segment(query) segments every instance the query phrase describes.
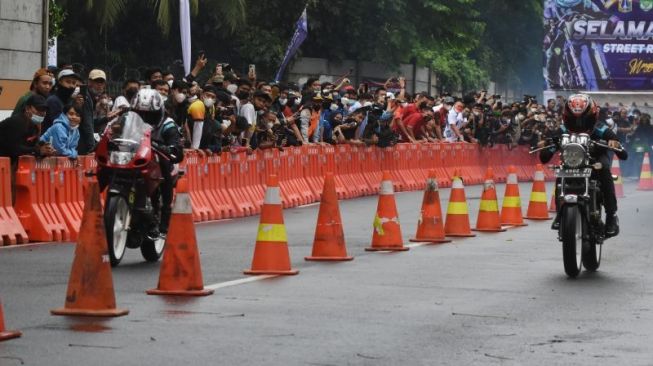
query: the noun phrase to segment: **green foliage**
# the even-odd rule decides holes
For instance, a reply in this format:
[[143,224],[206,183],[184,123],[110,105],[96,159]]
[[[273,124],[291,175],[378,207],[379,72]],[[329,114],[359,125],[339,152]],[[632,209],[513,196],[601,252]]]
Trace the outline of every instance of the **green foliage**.
[[[420,66],[430,66],[437,72],[439,88],[450,91],[469,90],[485,86],[489,80],[514,83],[524,86],[537,85],[541,69],[540,50],[542,35],[541,22],[542,0],[329,0],[286,1],[274,0],[191,0],[193,49],[204,49],[212,61],[229,62],[242,72],[251,63],[257,64],[259,76],[265,78],[271,77],[280,63],[294,30],[294,26],[305,5],[308,4],[309,37],[300,50],[299,56],[320,57],[335,60],[349,59],[382,63],[392,69],[415,58]],[[129,1],[125,0],[86,0],[86,7],[77,7],[72,0],[60,0],[70,17],[65,21],[65,36],[62,40],[64,57],[91,64],[118,62],[129,65],[170,64],[181,55],[178,37],[178,0]]]
[[66,18],[67,14],[63,7],[57,3],[53,0],[49,0],[49,19],[48,26],[49,24],[48,33],[50,39],[58,37],[62,35],[63,31],[63,24]]

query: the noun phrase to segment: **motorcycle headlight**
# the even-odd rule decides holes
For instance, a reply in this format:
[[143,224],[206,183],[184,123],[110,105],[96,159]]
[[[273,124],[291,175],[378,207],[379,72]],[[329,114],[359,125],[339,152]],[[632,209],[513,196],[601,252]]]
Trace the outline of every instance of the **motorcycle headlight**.
[[585,150],[580,144],[568,144],[563,147],[562,155],[562,159],[565,165],[571,168],[577,168],[584,164],[585,156]]
[[110,154],[110,162],[111,164],[120,165],[125,165],[129,164],[134,157],[135,153],[128,152],[112,151]]

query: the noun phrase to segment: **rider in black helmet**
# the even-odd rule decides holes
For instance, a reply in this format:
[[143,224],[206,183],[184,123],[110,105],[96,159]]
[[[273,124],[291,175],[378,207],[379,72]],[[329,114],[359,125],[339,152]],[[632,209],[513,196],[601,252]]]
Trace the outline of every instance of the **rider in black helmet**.
[[[558,140],[562,134],[577,133],[588,133],[593,141],[605,140],[610,148],[617,148],[621,146],[618,138],[605,122],[598,122],[599,108],[590,97],[584,94],[577,94],[571,96],[565,104],[563,112],[563,124],[558,130],[553,140]],[[608,149],[594,146],[590,152],[591,156],[602,165],[602,169],[592,171],[594,175],[600,183],[606,215],[606,238],[613,237],[619,234],[619,224],[617,214],[617,203],[612,175],[610,170],[611,162]],[[554,155],[558,148],[556,147],[540,151],[540,159],[542,163],[547,163]],[[552,229],[558,230],[560,226],[560,210],[552,225]],[[628,153],[624,150],[616,153],[620,160],[627,160]],[[556,199],[559,208],[560,202],[557,191],[559,181],[556,181]],[[543,147],[547,145],[547,141],[541,141],[538,146]]]

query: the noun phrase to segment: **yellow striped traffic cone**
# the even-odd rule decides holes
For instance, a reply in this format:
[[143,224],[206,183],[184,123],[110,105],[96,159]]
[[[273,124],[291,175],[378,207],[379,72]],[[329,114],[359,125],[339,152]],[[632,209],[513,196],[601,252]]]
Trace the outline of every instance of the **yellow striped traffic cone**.
[[527,213],[525,218],[532,220],[549,220],[550,218],[548,213],[544,171],[542,164],[537,164],[534,180]]
[[484,184],[484,190],[482,194],[476,228],[473,231],[486,232],[502,232],[507,230],[501,227],[495,183],[494,182],[494,174],[492,168],[488,168],[487,171]]
[[408,247],[403,246],[403,241],[399,219],[394,196],[394,190],[390,172],[384,170],[380,189],[377,210],[373,225],[373,235],[371,247],[364,248],[367,251],[408,251]]
[[506,188],[501,215],[501,222],[503,225],[522,226],[528,226],[523,221],[521,205],[521,201],[517,175],[515,166],[509,166]]
[[291,269],[286,230],[283,218],[282,205],[278,179],[276,175],[270,175],[268,179],[266,192],[261,214],[253,260],[251,269],[244,271],[245,274],[254,275],[296,275],[299,271]]
[[473,237],[477,236],[471,232],[468,211],[468,206],[466,200],[463,182],[458,169],[457,169],[454,174],[448,207],[445,225],[445,235],[451,237]]

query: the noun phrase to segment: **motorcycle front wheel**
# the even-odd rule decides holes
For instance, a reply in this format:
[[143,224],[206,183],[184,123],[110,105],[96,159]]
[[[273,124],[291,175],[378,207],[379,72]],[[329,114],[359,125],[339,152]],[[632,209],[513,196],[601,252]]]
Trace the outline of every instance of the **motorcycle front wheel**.
[[113,195],[108,198],[105,208],[105,213],[104,217],[107,240],[110,263],[112,267],[118,266],[123,257],[125,252],[129,231],[130,211],[129,206],[124,197],[117,195]]
[[577,206],[573,205],[569,205],[562,208],[561,232],[562,242],[564,268],[567,275],[572,278],[576,278],[582,269],[583,259],[583,217]]

